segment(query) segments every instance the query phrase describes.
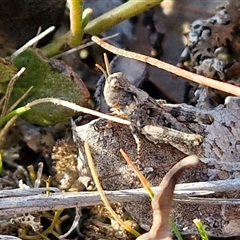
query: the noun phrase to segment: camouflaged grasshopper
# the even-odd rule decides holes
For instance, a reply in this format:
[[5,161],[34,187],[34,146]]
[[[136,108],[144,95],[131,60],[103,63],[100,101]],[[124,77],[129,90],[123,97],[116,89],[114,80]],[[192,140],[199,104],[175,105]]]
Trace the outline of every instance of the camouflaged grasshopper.
[[189,110],[185,110],[179,105],[168,104],[163,100],[156,100],[149,96],[147,93],[131,84],[123,74],[123,72],[111,73],[106,53],[104,57],[107,71],[103,70],[99,65],[98,67],[104,72],[106,80],[104,88],[104,97],[108,106],[110,107],[112,113],[128,120],[132,122],[131,129],[134,137],[138,145],[138,149],[140,149],[140,142],[137,133],[144,135],[147,139],[157,144],[160,143],[165,143],[169,144],[186,154],[194,153],[196,149],[202,144],[202,136],[191,132],[183,122],[200,122],[210,124],[214,119],[208,114],[200,114]]

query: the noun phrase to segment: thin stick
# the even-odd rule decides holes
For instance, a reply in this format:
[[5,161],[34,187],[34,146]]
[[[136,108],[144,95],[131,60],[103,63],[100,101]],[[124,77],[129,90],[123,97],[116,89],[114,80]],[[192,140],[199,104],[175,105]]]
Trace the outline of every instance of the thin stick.
[[15,58],[29,47],[32,46],[32,45],[40,40],[53,31],[54,31],[55,27],[53,26],[50,27],[41,33],[37,36],[33,38],[30,40],[20,48],[12,54],[10,58],[11,60]]
[[[88,42],[85,44],[83,44],[75,48],[73,48],[69,50],[54,56],[53,58],[58,58],[72,53],[83,49],[95,44],[95,42],[91,41],[89,42]],[[120,34],[118,33],[102,38],[102,40],[108,40],[116,37]]]
[[29,93],[33,88],[33,86],[32,86],[17,100],[8,110],[8,112],[12,111],[16,106],[17,108],[17,106]]
[[[37,36],[41,33],[42,29],[42,27],[40,25],[39,28],[38,28],[36,36]],[[33,45],[33,48],[36,48],[38,43],[39,42],[35,42]]]
[[38,164],[37,179],[35,180],[34,187],[35,188],[39,188],[40,186],[41,181],[42,177],[43,168],[44,166],[43,162],[41,162]]
[[76,211],[75,217],[73,221],[72,225],[68,231],[64,234],[59,236],[58,238],[60,239],[64,239],[65,238],[69,236],[67,235],[70,235],[72,231],[76,228],[79,223],[79,221],[82,215],[81,212],[81,208],[75,208],[75,213]]
[[78,105],[67,101],[55,98],[41,98],[43,99],[39,99],[32,101],[33,102],[27,104],[27,105],[25,106],[30,108],[36,105],[49,102],[54,104],[66,107],[71,109],[75,111],[81,112],[102,118],[119,123],[127,125],[131,125],[131,122],[127,120],[105,114],[89,109]]
[[16,81],[26,69],[25,67],[22,67],[12,78],[9,83],[5,94],[5,99],[1,115],[1,117],[5,115],[8,109],[9,98],[10,98],[13,88],[14,85]]
[[[0,201],[1,207],[0,212],[1,216],[6,216],[12,214],[19,214],[30,213],[40,211],[46,211],[59,209],[92,206],[103,203],[102,202],[97,192],[88,192],[70,193],[72,192],[61,193],[59,189],[55,188],[41,188],[37,189],[32,188],[28,189],[22,189],[0,190]],[[240,187],[240,183],[239,179],[229,179],[223,180],[205,182],[201,182],[177,184],[175,188],[175,192],[174,201],[181,202],[185,201],[189,203],[199,205],[203,204],[208,206],[215,205],[219,206],[228,204],[231,205],[240,205],[240,199],[226,198],[210,198],[211,196],[203,198],[195,197],[188,197],[191,196],[201,196],[217,193],[236,191],[239,191]],[[146,189],[140,188],[142,189],[135,189],[112,191],[104,191],[110,202],[133,202],[142,200],[148,198],[148,194],[146,193]],[[162,189],[160,186],[151,188],[156,192],[161,191]],[[49,191],[54,192],[47,196],[45,191]]]
[[10,128],[15,121],[18,117],[18,115],[16,115],[12,117],[1,130],[0,133],[0,148],[1,148],[6,139],[6,136]]
[[168,63],[158,60],[148,56],[120,49],[109,44],[105,42],[99,38],[93,35],[92,40],[105,49],[115,54],[141,61],[169,72],[194,82],[225,92],[230,94],[235,95],[240,97],[240,87],[235,86],[227,83],[215,80],[184,70],[177,67]]

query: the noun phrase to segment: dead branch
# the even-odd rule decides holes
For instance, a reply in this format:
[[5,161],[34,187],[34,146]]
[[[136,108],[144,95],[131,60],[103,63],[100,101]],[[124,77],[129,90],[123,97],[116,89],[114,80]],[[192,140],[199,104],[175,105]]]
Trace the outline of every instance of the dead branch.
[[[31,189],[24,189],[1,190],[0,193],[0,212],[1,216],[29,213],[67,208],[82,207],[91,206],[102,203],[100,196],[97,192],[60,193],[58,188],[33,188]],[[240,181],[236,179],[230,180],[227,180],[203,182],[177,184],[174,193],[174,201],[188,201],[191,203],[199,202],[199,198],[192,198],[195,196],[206,196],[210,194],[222,192],[235,191],[240,190]],[[110,202],[119,202],[138,201],[142,199],[147,199],[148,195],[145,189],[142,188],[138,189],[134,189],[114,191],[105,191],[106,196]],[[240,205],[240,199],[215,199],[215,203],[221,204],[224,203]],[[205,204],[211,204],[214,199],[206,198],[204,200]],[[158,192],[161,191],[161,187],[153,187],[154,192]],[[45,191],[53,191],[55,192],[46,196]]]
[[203,85],[231,94],[236,96],[240,96],[240,88],[236,86],[223,82],[222,82],[196,74],[190,72],[179,68],[175,66],[148,56],[128,51],[115,47],[105,42],[99,38],[93,35],[92,40],[105,49],[115,54],[141,61],[174,74],[176,75],[197,83]]
[[137,238],[137,240],[162,240],[160,239],[168,240],[172,239],[170,231],[169,222],[169,218],[172,206],[172,202],[173,194],[176,183],[181,175],[185,169],[195,166],[199,163],[198,157],[194,154],[183,159],[176,164],[169,171],[164,177],[159,186],[163,189],[157,193],[154,197],[151,204],[153,212],[153,221],[150,230],[146,233]]

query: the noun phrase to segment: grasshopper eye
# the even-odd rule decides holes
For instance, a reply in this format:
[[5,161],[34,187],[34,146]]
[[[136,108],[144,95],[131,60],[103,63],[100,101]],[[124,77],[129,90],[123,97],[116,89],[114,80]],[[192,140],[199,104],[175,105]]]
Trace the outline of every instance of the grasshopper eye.
[[111,87],[117,89],[115,88],[119,88],[119,83],[118,79],[114,78],[109,78],[111,77],[108,78],[109,84]]

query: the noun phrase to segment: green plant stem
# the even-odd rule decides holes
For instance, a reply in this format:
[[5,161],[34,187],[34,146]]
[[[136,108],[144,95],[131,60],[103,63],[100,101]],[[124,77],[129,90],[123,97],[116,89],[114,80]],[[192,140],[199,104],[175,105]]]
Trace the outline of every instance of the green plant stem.
[[93,10],[91,8],[88,8],[84,9],[84,10],[82,14],[82,28],[85,28],[87,24],[88,24],[93,13]]
[[204,226],[200,220],[201,219],[194,219],[193,221],[195,225],[197,228],[202,240],[209,240],[209,238],[206,231]]
[[[39,234],[40,236],[45,238],[48,239],[47,236],[47,235],[51,233],[52,234],[58,238],[59,236],[59,234],[54,231],[54,228],[57,224],[59,220],[60,215],[63,211],[63,209],[61,210],[55,210],[54,212],[54,216],[50,226],[44,231],[40,234]],[[33,239],[40,239],[36,236],[34,236],[35,238]]]
[[70,47],[68,43],[71,35],[70,31],[69,31],[61,37],[41,48],[43,55],[49,58],[61,53],[62,52],[66,51],[66,50],[70,49]]
[[52,42],[41,49],[43,54],[47,57],[51,57],[56,55],[73,47],[79,46],[81,44],[82,40],[83,31],[82,30],[82,20],[83,4],[83,0],[68,0],[68,1],[70,8],[70,30],[61,37]]
[[[164,0],[144,0],[140,1],[134,0],[129,0],[129,1],[112,10],[89,22],[84,29],[84,33],[93,35],[97,35],[104,31],[105,31],[119,23],[123,21],[139,14],[161,3]],[[72,40],[72,32],[70,31],[63,36],[57,39],[50,44],[47,45],[41,49],[43,53],[46,57],[52,57],[65,51],[69,48],[73,47],[72,45],[73,43],[76,47],[75,36]],[[79,7],[72,7],[72,11],[70,5],[70,13],[71,29],[74,26],[75,31],[80,31],[83,29],[79,27],[82,26],[82,11],[79,15],[75,14],[82,9],[82,0],[71,0],[72,4],[75,6],[76,2],[79,2]],[[80,39],[79,46],[81,42],[82,35],[78,35],[81,37],[79,38],[76,37],[76,41]],[[76,30],[78,25],[79,29],[80,30]],[[80,32],[77,34],[84,34]],[[80,15],[81,17],[81,23],[80,20]],[[73,18],[77,17],[77,19]]]
[[83,0],[68,0],[70,11],[70,29],[71,35],[69,45],[72,47],[76,47],[81,44],[83,32],[82,34],[82,20],[83,4]]
[[150,8],[155,6],[162,2],[164,0],[145,0],[139,1],[133,0],[129,0],[129,1],[121,5],[93,20],[88,23],[84,30],[84,34],[85,33],[93,35],[97,35],[104,31],[105,31],[119,23],[134,16],[138,15],[143,12],[149,9]]
[[183,240],[183,239],[180,232],[179,231],[172,218],[170,218],[169,223],[174,234],[176,236],[177,240]]
[[31,108],[27,106],[23,106],[25,107],[21,107],[14,110],[7,114],[3,117],[0,118],[0,128],[1,130],[2,126],[14,116],[17,115],[19,115],[29,110]]

